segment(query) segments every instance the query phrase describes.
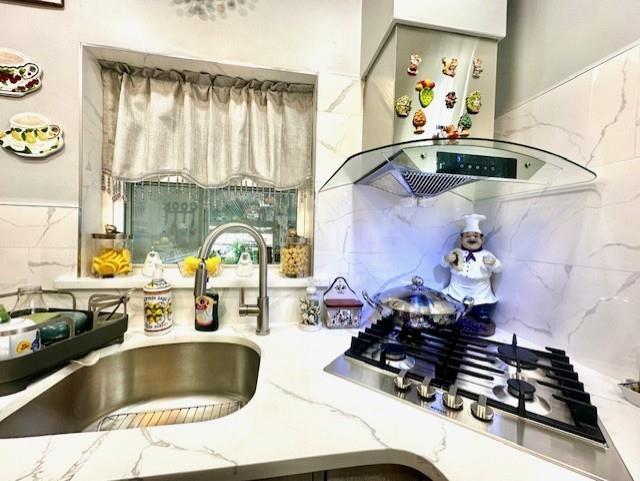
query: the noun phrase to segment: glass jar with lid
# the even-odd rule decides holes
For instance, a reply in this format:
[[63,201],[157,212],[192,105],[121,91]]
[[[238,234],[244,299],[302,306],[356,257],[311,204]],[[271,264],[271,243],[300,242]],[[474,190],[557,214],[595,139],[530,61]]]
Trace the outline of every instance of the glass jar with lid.
[[295,229],[289,229],[285,245],[281,247],[281,273],[288,277],[308,277],[310,270],[310,245],[307,239],[297,235]]
[[132,271],[131,235],[120,232],[112,224],[105,226],[105,233],[96,233],[92,234],[92,273],[97,277],[105,278],[117,276],[124,276],[129,275]]

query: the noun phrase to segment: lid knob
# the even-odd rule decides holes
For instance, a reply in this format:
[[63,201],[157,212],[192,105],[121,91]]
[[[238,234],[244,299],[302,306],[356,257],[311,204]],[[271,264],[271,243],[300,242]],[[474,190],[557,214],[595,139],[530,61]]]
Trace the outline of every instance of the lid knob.
[[413,285],[417,287],[418,288],[422,288],[424,284],[424,281],[422,277],[418,276],[414,276],[411,281]]

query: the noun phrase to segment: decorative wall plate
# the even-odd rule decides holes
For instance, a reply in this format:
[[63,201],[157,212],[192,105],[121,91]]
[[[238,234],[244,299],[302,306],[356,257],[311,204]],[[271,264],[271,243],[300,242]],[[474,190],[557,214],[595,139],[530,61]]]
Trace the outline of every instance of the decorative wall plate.
[[10,120],[10,129],[6,130],[0,131],[0,147],[19,156],[29,158],[42,158],[60,150],[64,144],[61,130],[59,126],[51,123],[44,115],[34,112],[25,112],[14,115]]
[[20,143],[11,139],[11,130],[0,131],[0,135],[5,135],[0,138],[0,146],[5,150],[21,157],[36,159],[44,158],[62,149],[64,145],[64,140],[61,133],[55,140],[55,142],[45,146],[33,146],[24,142]]
[[41,87],[42,83],[41,79],[42,71],[41,67],[37,64],[31,61],[27,56],[20,52],[9,48],[0,47],[0,95],[11,97],[21,97],[37,90]]

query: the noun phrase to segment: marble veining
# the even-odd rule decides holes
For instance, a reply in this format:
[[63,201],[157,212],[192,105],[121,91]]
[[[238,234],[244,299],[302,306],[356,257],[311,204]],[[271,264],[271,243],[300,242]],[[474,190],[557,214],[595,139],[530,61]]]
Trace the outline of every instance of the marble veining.
[[155,447],[159,448],[176,450],[191,453],[202,453],[211,456],[216,459],[218,459],[234,467],[234,475],[237,471],[238,462],[233,460],[222,454],[204,445],[201,449],[196,449],[188,448],[160,439],[154,439],[148,429],[143,427],[139,430],[147,445],[140,450],[137,460],[131,469],[127,474],[128,476],[139,477],[142,473],[140,465],[142,463],[145,452],[150,448]]
[[594,146],[585,164],[587,166],[594,160],[596,153],[606,136],[609,129],[618,123],[623,112],[626,108],[628,103],[626,88],[628,75],[627,68],[629,57],[625,56],[621,71],[622,77],[622,84],[620,90],[620,104],[612,119],[601,128]]
[[440,457],[443,452],[447,449],[447,433],[444,425],[441,423],[440,432],[440,439],[428,458],[432,460],[437,465],[440,461]]
[[77,459],[61,477],[61,481],[71,481],[76,475],[90,459],[93,454],[98,450],[109,434],[107,431],[99,436],[85,449],[81,451]]
[[44,466],[46,462],[50,449],[52,445],[53,438],[49,437],[41,455],[37,459],[34,464],[32,470],[28,473],[20,477],[15,479],[15,481],[31,480],[36,481],[40,481],[44,472]]
[[317,406],[329,409],[331,412],[336,413],[350,420],[354,420],[363,425],[368,430],[375,441],[383,447],[391,449],[391,447],[381,439],[376,429],[368,423],[361,417],[355,414],[346,412],[332,405],[326,403],[314,401],[314,400],[306,398],[301,395],[287,389],[273,382],[270,383],[282,393],[297,400]]
[[608,303],[617,298],[627,290],[636,284],[636,283],[640,277],[640,272],[636,272],[629,275],[629,276],[613,295],[605,298],[599,298],[593,306],[585,310],[584,314],[581,316],[580,320],[573,330],[570,331],[567,336],[567,345],[571,346],[571,339],[574,334],[576,334],[587,319],[595,314],[602,304]]
[[359,87],[361,84],[360,80],[356,78],[353,80],[339,92],[336,98],[330,104],[326,109],[327,112],[333,112],[337,107],[343,103],[352,89],[357,86]]
[[640,100],[640,47],[636,46],[573,78],[496,119],[496,133],[499,138],[532,145],[563,155],[594,170],[598,177],[595,182],[579,189],[537,193],[522,197],[484,201],[476,204],[476,209],[488,216],[486,237],[489,247],[506,261],[505,270],[495,284],[497,295],[501,300],[496,311],[496,323],[510,325],[519,334],[531,337],[552,346],[567,349],[571,356],[620,379],[638,373],[633,353],[640,349],[640,337],[637,301],[640,291],[640,234],[634,222],[640,202],[640,191],[636,181],[640,166],[637,150],[637,128]]

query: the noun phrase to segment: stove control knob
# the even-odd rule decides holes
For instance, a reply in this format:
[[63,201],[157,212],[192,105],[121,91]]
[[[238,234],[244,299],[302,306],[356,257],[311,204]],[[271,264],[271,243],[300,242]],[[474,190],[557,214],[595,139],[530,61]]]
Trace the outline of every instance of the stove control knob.
[[418,394],[421,398],[425,400],[430,401],[434,399],[436,395],[436,388],[431,385],[431,378],[427,376],[423,379],[422,383],[417,386],[417,390]]
[[407,378],[407,370],[403,370],[398,373],[394,379],[394,384],[397,389],[401,391],[408,390],[411,385],[411,380]]
[[442,397],[444,405],[448,408],[452,410],[461,410],[463,406],[463,400],[461,396],[457,395],[457,387],[452,384],[448,392],[444,393]]
[[473,402],[470,407],[471,412],[474,417],[479,420],[486,422],[491,422],[494,416],[494,412],[492,408],[487,405],[487,399],[485,395],[480,395],[477,402]]

